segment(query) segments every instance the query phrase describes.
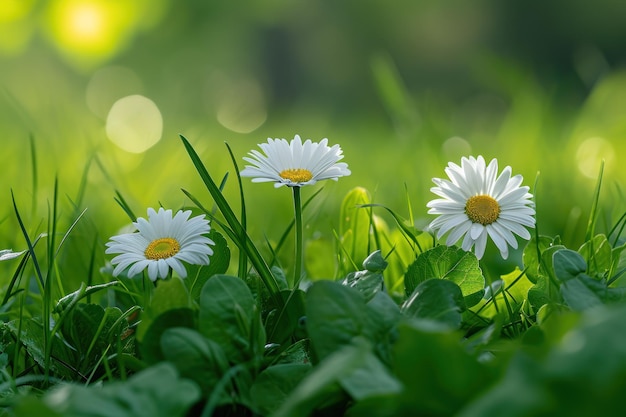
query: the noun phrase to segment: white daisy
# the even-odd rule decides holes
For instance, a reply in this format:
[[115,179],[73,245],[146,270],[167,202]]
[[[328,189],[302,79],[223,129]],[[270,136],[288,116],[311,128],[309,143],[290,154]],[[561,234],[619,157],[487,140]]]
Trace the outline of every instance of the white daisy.
[[462,158],[461,167],[451,162],[445,170],[450,180],[434,178],[433,182],[437,185],[430,190],[441,198],[430,201],[427,205],[430,209],[427,213],[440,215],[430,223],[429,228],[437,231],[437,240],[450,231],[446,241],[447,246],[453,245],[464,235],[462,246],[463,250],[468,251],[475,247],[475,253],[478,259],[482,258],[489,235],[505,260],[508,256],[508,245],[515,249],[519,246],[513,233],[526,240],[530,239],[530,233],[524,226],[534,228],[535,222],[532,198],[528,186],[520,186],[523,180],[521,175],[511,176],[511,168],[507,165],[498,177],[498,162],[494,158],[487,167],[483,156]]
[[140,217],[133,224],[138,232],[122,234],[112,237],[107,245],[106,254],[120,254],[111,260],[112,265],[116,265],[112,275],[117,276],[129,266],[127,275],[131,277],[137,275],[147,268],[149,277],[153,282],[158,278],[167,278],[170,268],[178,273],[179,277],[185,278],[187,273],[182,261],[192,264],[201,265],[209,265],[209,256],[214,253],[210,246],[215,244],[212,240],[205,236],[210,230],[209,222],[204,215],[194,217],[190,219],[191,211],[178,211],[172,218],[172,210],[166,210],[159,208],[158,212],[151,208],[147,208],[148,220]]
[[294,139],[290,142],[284,139],[268,139],[267,143],[258,144],[265,155],[255,150],[249,152],[250,157],[242,158],[253,165],[246,165],[239,175],[246,177],[253,177],[251,182],[274,182],[276,188],[283,186],[297,187],[314,184],[318,181],[328,179],[338,180],[339,177],[350,175],[350,171],[346,163],[337,162],[343,158],[342,151],[339,145],[327,146],[328,139],[324,138],[318,143],[307,139],[303,144],[299,135],[295,135]]

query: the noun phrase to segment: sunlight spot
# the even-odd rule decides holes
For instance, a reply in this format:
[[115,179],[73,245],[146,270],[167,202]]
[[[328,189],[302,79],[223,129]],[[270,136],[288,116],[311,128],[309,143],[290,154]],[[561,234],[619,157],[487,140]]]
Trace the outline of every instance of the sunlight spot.
[[135,153],[142,153],[154,146],[161,138],[163,127],[163,119],[160,111],[154,102],[144,96],[138,95],[132,95],[120,99],[114,103],[109,112],[106,122],[106,132],[109,139],[120,148],[128,152]]
[[468,141],[458,136],[454,136],[446,140],[442,145],[442,152],[445,157],[449,160],[454,160],[459,159],[463,156],[471,154],[471,146]]
[[267,118],[267,111],[264,93],[260,84],[257,80],[250,78],[242,78],[234,79],[221,74],[217,77],[214,77],[211,88],[211,99],[217,121],[226,128],[234,132],[241,133],[250,133],[264,124]]
[[597,178],[602,160],[605,160],[605,168],[609,167],[612,163],[615,157],[614,148],[610,142],[600,137],[593,137],[585,140],[580,144],[577,150],[576,157],[579,171],[588,178]]
[[124,47],[135,28],[135,16],[134,7],[131,3],[100,0],[58,0],[49,3],[47,13],[49,35],[55,46],[76,64],[87,68],[110,57]]
[[90,79],[86,89],[86,102],[90,110],[96,115],[104,119],[106,118],[110,108],[118,98],[134,94],[140,94],[143,89],[142,83],[138,76],[131,70],[127,68],[119,66],[110,66],[101,69],[94,73]]

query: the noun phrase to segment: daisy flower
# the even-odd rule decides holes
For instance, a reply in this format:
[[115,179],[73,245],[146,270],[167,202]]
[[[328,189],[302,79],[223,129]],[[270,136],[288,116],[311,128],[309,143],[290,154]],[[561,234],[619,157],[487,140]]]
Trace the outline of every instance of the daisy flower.
[[324,138],[319,143],[306,140],[303,144],[299,135],[295,135],[294,139],[289,142],[284,139],[274,139],[268,138],[267,142],[258,145],[265,154],[255,150],[249,152],[250,157],[242,158],[251,165],[246,165],[239,175],[246,177],[252,177],[252,182],[273,182],[276,188],[286,185],[290,187],[300,187],[306,185],[312,185],[321,180],[330,179],[336,180],[340,177],[350,175],[350,171],[346,163],[337,162],[343,158],[342,151],[339,145],[327,146],[328,139]]
[[450,247],[463,237],[462,246],[463,250],[468,251],[474,247],[476,258],[481,259],[484,253],[488,236],[492,239],[504,259],[508,258],[509,246],[516,249],[518,245],[514,233],[527,241],[531,238],[530,233],[525,227],[535,228],[535,212],[528,186],[520,186],[523,180],[521,175],[511,176],[511,169],[508,165],[498,177],[498,162],[494,158],[487,167],[482,156],[463,158],[460,166],[450,162],[445,170],[450,180],[436,178],[432,181],[437,185],[430,190],[441,198],[430,201],[427,205],[429,214],[440,215],[430,223],[429,228],[437,232],[437,240],[450,231],[445,243]]
[[214,253],[210,246],[215,244],[212,240],[205,236],[210,230],[209,222],[201,215],[189,219],[191,211],[178,211],[172,218],[172,211],[161,208],[157,212],[151,208],[147,208],[148,220],[140,217],[133,224],[138,232],[122,234],[112,237],[107,244],[106,254],[119,254],[112,259],[111,263],[116,266],[112,274],[116,276],[130,266],[127,275],[131,277],[137,275],[147,268],[149,277],[153,282],[158,278],[166,278],[171,269],[177,272],[180,277],[185,278],[187,273],[182,261],[192,264],[201,265],[209,265],[209,256]]

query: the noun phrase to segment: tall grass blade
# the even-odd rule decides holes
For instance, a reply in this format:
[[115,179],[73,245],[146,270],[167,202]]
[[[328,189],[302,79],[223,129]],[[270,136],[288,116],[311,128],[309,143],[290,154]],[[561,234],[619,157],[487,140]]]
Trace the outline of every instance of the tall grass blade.
[[114,199],[121,207],[127,215],[128,215],[132,222],[134,222],[137,220],[137,216],[135,215],[130,207],[126,201],[118,190],[115,190],[116,197],[114,197]]
[[256,248],[227,202],[225,198],[206,169],[200,158],[186,138],[180,134],[180,137],[194,165],[205,185],[226,221],[236,236],[243,238],[243,242],[240,242],[240,246],[244,248],[252,264],[263,281],[270,294],[278,306],[283,306],[283,301],[279,294],[279,289],[278,284],[269,267]]
[[34,140],[34,136],[31,134],[29,138],[31,154],[32,184],[32,191],[31,212],[31,216],[35,218],[37,206],[38,184],[38,169],[36,153],[36,149]]
[[[239,189],[241,209],[240,221],[244,232],[246,232],[247,228],[247,221],[245,201],[241,177],[239,171],[238,165],[235,158],[231,148],[227,143],[225,143],[231,158],[235,171],[237,177],[237,181]],[[247,274],[247,256],[245,251],[239,251],[239,258],[238,273],[239,277],[244,278]],[[245,240],[245,236],[239,237],[243,240]]]
[[589,217],[587,228],[585,236],[585,241],[590,241],[594,235],[595,231],[595,226],[597,218],[597,211],[602,181],[603,177],[604,165],[604,160],[602,160],[599,173],[598,180],[595,191],[591,211]]

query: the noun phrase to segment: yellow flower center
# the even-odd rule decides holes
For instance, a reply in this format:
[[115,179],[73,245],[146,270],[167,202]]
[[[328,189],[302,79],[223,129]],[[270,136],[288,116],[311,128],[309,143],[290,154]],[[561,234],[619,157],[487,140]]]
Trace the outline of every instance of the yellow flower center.
[[164,259],[172,257],[179,252],[180,248],[180,244],[176,239],[168,237],[154,239],[145,249],[144,254],[147,259],[156,260],[160,259]]
[[497,201],[492,197],[488,195],[476,195],[469,198],[466,203],[465,212],[469,218],[474,223],[479,223],[483,225],[487,225],[493,223],[498,219],[500,212],[500,207]]
[[306,182],[311,180],[313,176],[309,170],[301,168],[296,168],[294,169],[287,169],[280,172],[279,175],[282,178],[287,179],[293,182],[297,183]]

